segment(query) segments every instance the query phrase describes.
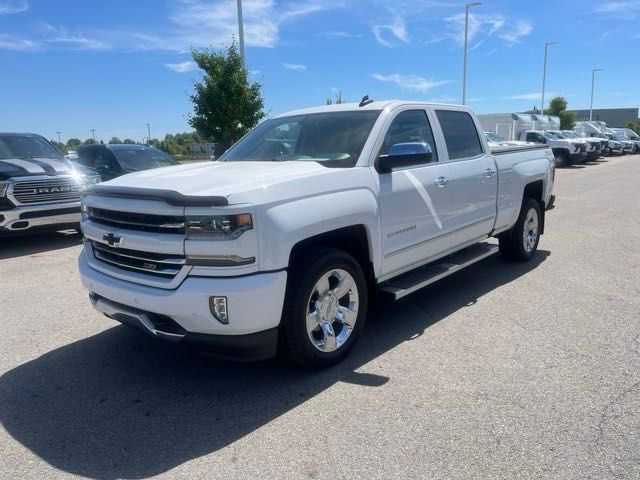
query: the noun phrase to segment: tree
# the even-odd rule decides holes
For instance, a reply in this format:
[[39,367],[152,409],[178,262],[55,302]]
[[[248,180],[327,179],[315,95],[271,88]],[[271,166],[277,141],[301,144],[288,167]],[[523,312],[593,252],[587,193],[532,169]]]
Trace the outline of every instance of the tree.
[[126,144],[135,144],[136,142],[134,140],[127,138],[125,139],[124,139],[123,143]]
[[202,80],[194,82],[194,92],[190,97],[195,110],[188,118],[189,123],[203,139],[209,139],[216,143],[216,151],[223,152],[254,126],[265,116],[261,85],[257,82],[250,82],[248,72],[244,67],[235,41],[226,50],[220,51],[205,49],[192,51],[192,57],[204,74]]
[[80,139],[76,138],[69,138],[66,143],[66,147],[70,150],[76,149],[76,148],[82,144],[82,142]]
[[114,136],[114,138],[113,136],[109,142],[109,144],[121,144],[122,142],[119,138]]
[[84,140],[83,144],[87,145],[96,144],[96,141],[93,139],[91,138]]
[[544,110],[544,113],[548,115],[557,116],[560,118],[560,129],[565,130],[571,130],[575,125],[576,121],[576,117],[575,113],[566,111],[568,104],[567,100],[561,96],[556,96],[551,99],[549,106],[549,108]]
[[332,97],[327,97],[326,101],[326,105],[339,104],[345,103],[347,102],[343,99],[341,90],[338,90],[335,94],[335,99],[330,98]]
[[63,143],[52,140],[50,140],[50,143],[62,153],[65,155],[69,152],[68,151],[67,146]]
[[626,128],[628,128],[632,130],[638,134],[639,136],[640,134],[640,122],[629,122],[626,124]]

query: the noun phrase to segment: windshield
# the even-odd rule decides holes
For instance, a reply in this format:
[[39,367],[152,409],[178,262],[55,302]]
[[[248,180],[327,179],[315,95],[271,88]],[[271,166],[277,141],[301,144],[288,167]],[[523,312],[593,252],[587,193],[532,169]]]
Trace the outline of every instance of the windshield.
[[0,136],[0,159],[6,159],[13,158],[17,159],[26,158],[48,158],[63,159],[62,155],[48,142],[40,136],[34,135],[5,134]]
[[174,158],[162,151],[153,147],[134,147],[128,148],[125,147],[121,148],[112,148],[112,151],[124,169],[129,170],[144,170],[166,166],[177,165],[178,163]]
[[575,132],[567,131],[563,131],[563,133],[565,136],[565,138],[580,138]]
[[222,156],[220,161],[287,161],[291,160],[320,162],[328,167],[354,167],[374,124],[381,110],[356,111],[331,112],[291,116],[271,119],[266,121],[257,127]]
[[505,141],[505,139],[499,135],[493,132],[484,132],[485,137],[488,141],[500,143]]
[[544,134],[545,137],[549,139],[559,139],[559,138],[555,133],[547,131],[545,131]]

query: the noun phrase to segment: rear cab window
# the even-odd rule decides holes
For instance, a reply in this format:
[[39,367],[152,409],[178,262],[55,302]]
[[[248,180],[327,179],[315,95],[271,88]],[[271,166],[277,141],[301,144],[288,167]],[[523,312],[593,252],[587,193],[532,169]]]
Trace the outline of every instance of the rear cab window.
[[448,151],[450,160],[457,160],[475,157],[484,153],[481,141],[475,124],[470,114],[464,111],[442,110],[436,110],[436,115],[440,124]]

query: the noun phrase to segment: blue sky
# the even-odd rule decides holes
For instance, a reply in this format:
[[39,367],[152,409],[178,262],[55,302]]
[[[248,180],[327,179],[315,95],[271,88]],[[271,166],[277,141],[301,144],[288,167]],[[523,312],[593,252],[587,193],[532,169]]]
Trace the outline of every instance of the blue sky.
[[[97,138],[108,140],[113,135],[141,140],[146,134],[146,122],[150,123],[153,137],[189,129],[185,116],[192,110],[188,97],[193,80],[200,76],[190,60],[189,48],[219,47],[230,42],[237,29],[235,0],[0,0],[0,131],[33,131],[54,139],[60,130],[64,140],[70,137],[89,138],[94,127]],[[365,93],[376,99],[400,98],[460,103],[461,94],[464,2],[441,0],[244,0],[247,64],[253,78],[263,83],[266,107],[271,114],[322,103],[339,88],[347,100],[359,100]],[[546,98],[562,93],[573,108],[589,108],[592,67],[604,68],[598,75],[594,107],[637,107],[640,103],[640,1],[575,0],[549,1],[486,0],[471,10],[467,103],[480,112],[520,111],[538,105],[541,87],[544,41],[558,41],[549,51]]]

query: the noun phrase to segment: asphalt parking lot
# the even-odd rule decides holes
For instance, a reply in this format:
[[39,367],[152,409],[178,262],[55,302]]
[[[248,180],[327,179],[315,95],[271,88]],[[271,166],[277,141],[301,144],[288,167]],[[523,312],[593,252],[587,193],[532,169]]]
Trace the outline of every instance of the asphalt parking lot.
[[219,362],[183,348],[153,341],[92,311],[75,268],[81,240],[75,233],[0,241],[0,478],[51,479],[78,476],[101,479],[162,477],[166,478],[459,479],[495,478],[522,479],[637,479],[640,471],[640,156],[625,156],[558,170],[556,178],[557,208],[550,212],[538,255],[528,264],[510,264],[495,256],[399,302],[384,305],[375,310],[356,349],[345,363],[320,373],[301,372],[276,361],[245,365]]

